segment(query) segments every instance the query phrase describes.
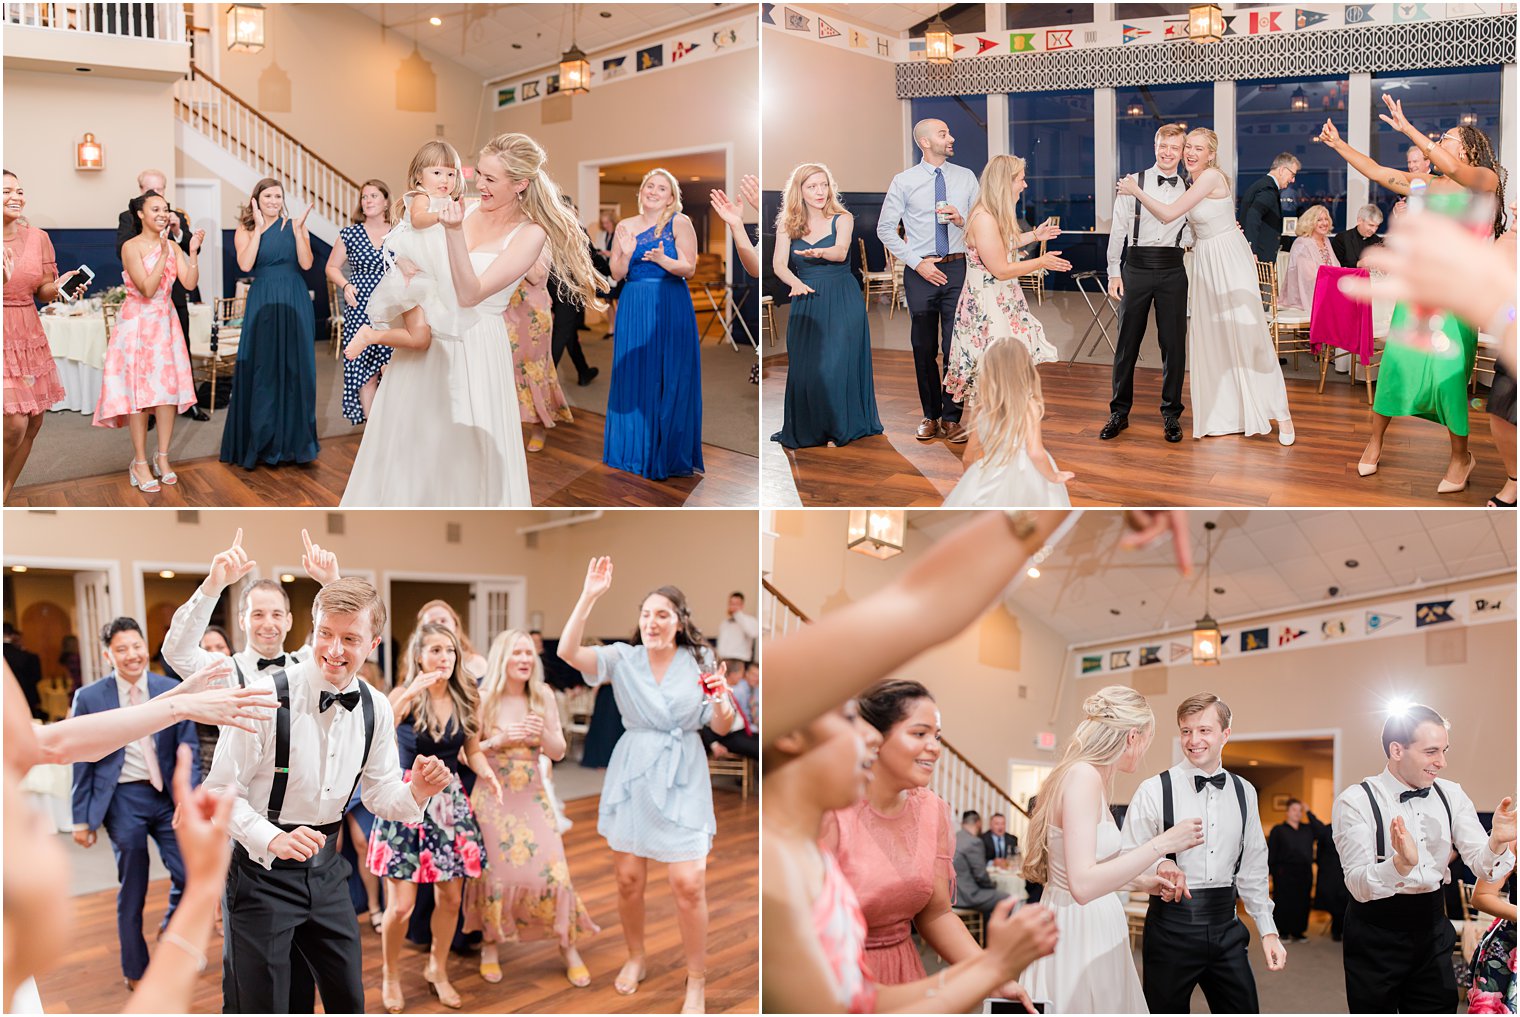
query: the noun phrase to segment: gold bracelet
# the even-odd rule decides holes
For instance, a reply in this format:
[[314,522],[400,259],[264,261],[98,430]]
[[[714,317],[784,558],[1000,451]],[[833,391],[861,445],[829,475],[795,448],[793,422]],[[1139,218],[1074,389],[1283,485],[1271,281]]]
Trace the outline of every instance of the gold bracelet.
[[1017,539],[1022,541],[1030,538],[1035,532],[1038,526],[1038,518],[1034,512],[1027,510],[1003,510],[1011,530]]

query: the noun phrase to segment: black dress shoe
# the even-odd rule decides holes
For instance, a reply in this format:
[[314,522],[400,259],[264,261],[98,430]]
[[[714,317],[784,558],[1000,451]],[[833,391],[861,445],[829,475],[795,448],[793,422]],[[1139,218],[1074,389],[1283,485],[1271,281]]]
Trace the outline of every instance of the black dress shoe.
[[1170,443],[1179,443],[1182,439],[1182,433],[1179,418],[1174,416],[1167,416],[1163,418],[1164,424],[1164,432],[1165,440]]
[[599,368],[595,367],[590,367],[586,372],[577,379],[577,386],[584,387],[588,385],[599,375]]
[[183,411],[182,415],[196,421],[203,422],[210,420],[210,416],[197,405]]
[[1127,415],[1113,412],[1100,432],[1099,439],[1106,440],[1112,439],[1129,426]]

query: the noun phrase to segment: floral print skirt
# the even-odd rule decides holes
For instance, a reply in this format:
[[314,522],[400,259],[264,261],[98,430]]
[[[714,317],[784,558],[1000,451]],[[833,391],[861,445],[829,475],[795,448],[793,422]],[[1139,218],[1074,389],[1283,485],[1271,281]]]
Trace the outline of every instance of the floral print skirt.
[[[376,818],[370,835],[367,865],[371,872],[382,877],[422,884],[428,884],[481,875],[484,861],[481,831],[457,774],[447,788],[432,797],[420,822],[412,823]],[[404,778],[410,780],[411,771],[407,770]]]
[[1502,919],[1495,921],[1481,941],[1471,963],[1472,983],[1468,993],[1468,1014],[1500,1014],[1516,1012],[1516,924]]
[[464,893],[465,931],[483,930],[488,943],[554,939],[564,947],[600,931],[571,885],[565,854],[552,803],[546,793],[536,750],[530,756],[516,748],[513,755],[496,755],[493,761],[504,792],[500,802],[482,782],[476,785],[473,801],[485,841],[487,863],[484,873],[467,881]]

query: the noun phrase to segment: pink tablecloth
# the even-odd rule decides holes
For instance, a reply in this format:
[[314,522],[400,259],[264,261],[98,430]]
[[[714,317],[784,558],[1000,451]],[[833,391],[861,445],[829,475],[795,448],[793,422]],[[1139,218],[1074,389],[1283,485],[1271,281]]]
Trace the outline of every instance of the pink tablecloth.
[[1367,269],[1321,266],[1317,273],[1311,314],[1310,339],[1312,350],[1323,343],[1356,354],[1363,365],[1368,364],[1374,349],[1372,333],[1372,309],[1370,305],[1353,300],[1339,291],[1339,279],[1349,276],[1370,277]]

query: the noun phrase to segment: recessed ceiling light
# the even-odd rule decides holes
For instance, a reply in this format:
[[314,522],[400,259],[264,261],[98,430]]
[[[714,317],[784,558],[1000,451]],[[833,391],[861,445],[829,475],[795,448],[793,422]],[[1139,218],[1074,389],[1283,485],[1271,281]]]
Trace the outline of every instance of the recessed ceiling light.
[[161,570],[159,574],[160,578],[167,579],[173,579],[176,577],[176,573],[172,570]]
[[13,573],[26,573],[28,570],[28,566],[22,565],[15,565],[10,568]]
[[1224,595],[1226,592],[1225,588],[1221,587],[1214,587],[1212,592],[1216,595]]
[[611,12],[606,10],[599,12],[599,16],[605,19],[609,19],[613,16]]
[[442,20],[440,17],[434,16],[429,18],[429,23],[436,27],[442,25]]
[[1120,610],[1110,608],[1110,614],[1114,616],[1118,616],[1121,614]]
[[515,50],[522,50],[522,44],[514,42],[510,46]]
[[1253,759],[1248,761],[1248,766],[1258,766],[1260,761]]
[[295,575],[288,573],[280,575],[280,581],[283,583],[291,583],[295,581]]
[[1032,566],[1027,569],[1027,574],[1029,578],[1036,579],[1040,578],[1041,574],[1040,570],[1036,567]]
[[599,171],[599,177],[603,177],[603,178],[607,176],[607,173],[604,171]]
[[1359,566],[1358,560],[1354,559],[1347,559],[1344,563],[1346,567],[1351,568],[1355,568]]
[[700,176],[694,175],[689,177],[689,181],[696,182],[700,180]]

